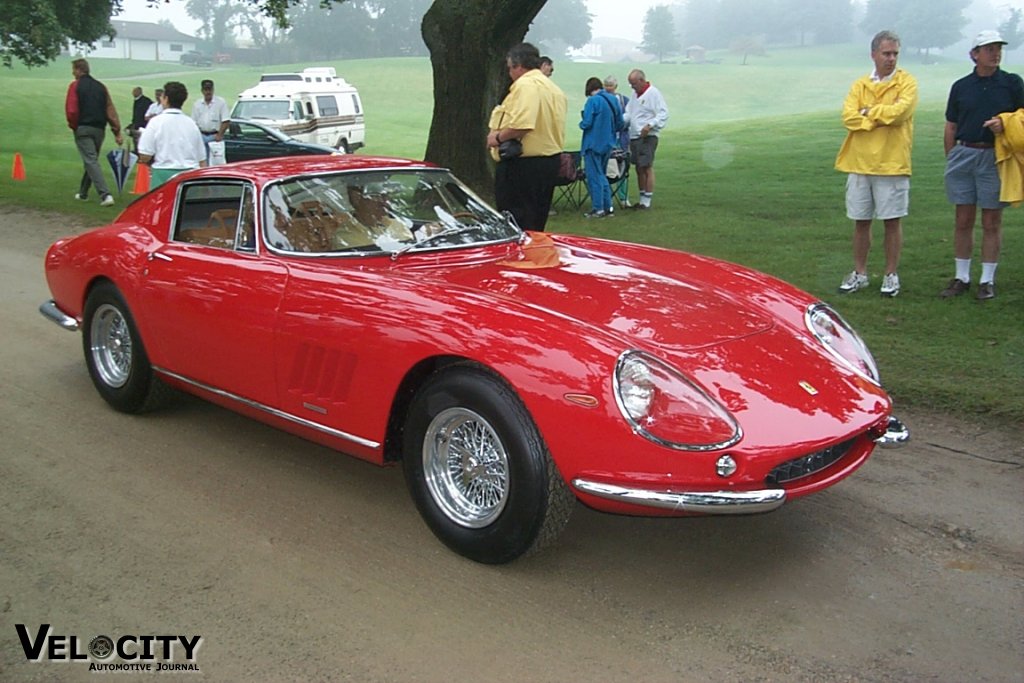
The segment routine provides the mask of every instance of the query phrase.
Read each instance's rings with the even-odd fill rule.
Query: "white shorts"
[[[886,220],[904,217],[908,214],[910,180],[909,176],[885,176],[852,173],[848,175],[846,187],[846,205],[848,218],[856,221],[876,219]]]

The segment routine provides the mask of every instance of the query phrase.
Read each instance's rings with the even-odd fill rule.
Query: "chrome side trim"
[[[674,492],[627,488],[614,485],[580,479],[574,479],[572,483],[574,487],[585,493],[608,499],[627,503],[671,510],[709,514],[753,514],[775,510],[785,502],[786,494],[783,489],[769,489],[745,492],[718,491],[710,492]]]
[[[881,436],[875,439],[875,443],[882,447],[900,447],[910,440],[910,430],[900,419],[894,416],[890,416],[888,420],[886,432]]]
[[[368,448],[376,449],[381,446],[379,442],[353,435],[265,405],[210,386],[158,367],[154,367],[155,371],[166,376],[201,389],[205,391],[262,411],[274,416],[315,430],[334,437],[343,439]]]
[[[77,320],[61,311],[52,298],[40,305],[39,312],[45,317],[58,325],[64,329],[73,332],[79,330],[79,324]]]

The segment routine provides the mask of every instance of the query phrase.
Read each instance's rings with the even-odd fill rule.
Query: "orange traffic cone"
[[[20,153],[15,153],[12,170],[12,178],[17,181],[21,181],[25,180],[25,171],[23,161]]]
[[[150,188],[150,168],[148,164],[137,163],[136,168],[137,172],[134,186],[132,190],[132,194],[144,194],[148,192]]]

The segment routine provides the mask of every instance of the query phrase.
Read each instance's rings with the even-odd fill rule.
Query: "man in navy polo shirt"
[[[975,64],[973,72],[953,83],[947,104],[944,143],[947,160],[945,179],[947,197],[955,206],[954,250],[955,254],[955,276],[940,294],[943,299],[958,296],[969,290],[973,237],[977,206],[981,206],[983,231],[981,248],[982,270],[976,295],[979,300],[993,299],[995,295],[994,283],[1001,242],[1002,210],[1007,205],[999,200],[1000,182],[995,162],[994,135],[1003,133],[1003,126],[998,114],[1024,108],[1024,80],[1018,75],[1000,70],[1002,47],[1006,43],[996,31],[987,30],[980,32],[973,42],[970,55]]]

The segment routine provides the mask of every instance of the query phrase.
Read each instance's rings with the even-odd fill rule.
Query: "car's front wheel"
[[[431,378],[413,400],[404,432],[403,463],[407,484],[420,513],[436,536],[456,552],[481,563],[496,564],[512,561],[525,553],[541,548],[556,537],[567,523],[575,500],[557,470],[530,415],[514,392],[499,378],[480,367],[466,364],[450,367]]]
[[[99,394],[113,407],[121,412],[136,413],[157,407],[170,394],[170,389],[155,376],[144,347],[126,303],[117,288],[112,283],[102,283],[93,288],[86,301],[83,317],[83,347],[89,374]]]

